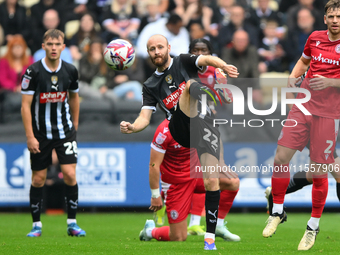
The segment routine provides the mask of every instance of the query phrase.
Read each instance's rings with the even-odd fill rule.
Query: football
[[[216,89],[219,93],[221,96],[222,101],[229,104],[233,102],[233,96],[231,92],[228,88],[218,88],[220,89]],[[217,83],[220,84],[227,84],[227,76],[222,69],[218,68],[216,68],[214,72],[214,77]]]
[[[121,39],[117,39],[112,41],[106,46],[106,47],[103,54],[104,55],[104,59],[107,65],[112,69],[118,71],[124,70],[130,67],[134,63],[135,59],[135,51],[132,45],[128,41]]]

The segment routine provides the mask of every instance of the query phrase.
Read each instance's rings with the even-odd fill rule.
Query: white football
[[[117,39],[112,41],[111,41],[106,47],[103,54],[104,55],[104,59],[107,65],[112,69],[117,71],[124,70],[130,67],[134,63],[135,59],[135,51],[132,45],[128,41],[121,39]]]

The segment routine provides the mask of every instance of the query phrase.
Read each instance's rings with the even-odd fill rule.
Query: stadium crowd
[[[142,82],[154,72],[155,68],[148,57],[146,49],[146,40],[156,32],[166,36],[171,46],[172,56],[188,52],[189,43],[194,39],[201,38],[209,39],[213,47],[213,54],[238,67],[240,75],[237,79],[227,80],[241,88],[246,96],[247,87],[253,87],[253,100],[257,109],[267,109],[265,96],[267,92],[271,99],[271,91],[264,89],[257,78],[274,72],[288,75],[301,54],[306,40],[313,30],[326,28],[322,21],[323,12],[322,8],[327,0],[216,0],[208,1],[202,0],[82,0],[0,0],[0,124],[9,116],[20,112],[20,81],[22,73],[31,61],[37,61],[44,57],[44,52],[41,48],[43,34],[49,29],[57,28],[66,33],[66,47],[61,57],[64,61],[73,63],[79,71],[81,106],[96,118],[108,120],[112,123],[119,123],[119,109],[129,110],[135,115],[140,109]],[[132,67],[124,71],[112,71],[106,66],[102,55],[103,49],[107,43],[116,38],[121,38],[131,41],[136,51],[136,61]],[[237,131],[231,128],[228,136],[232,138]],[[226,114],[218,117],[228,118]],[[236,137],[245,137],[239,133]],[[162,114],[157,120],[164,118]],[[114,110],[116,114],[109,114]]]

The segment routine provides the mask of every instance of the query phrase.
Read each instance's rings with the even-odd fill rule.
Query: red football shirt
[[[158,127],[156,131],[152,142],[151,147],[158,152],[165,153],[163,161],[160,167],[161,177],[162,181],[167,183],[174,184],[186,182],[190,180],[190,161],[193,168],[195,165],[200,166],[200,164],[196,149],[193,148],[191,149],[183,147],[176,142],[171,135],[168,128],[169,120],[165,119]]]
[[[199,72],[198,71],[198,75],[202,82],[207,85],[211,86],[211,88],[214,88],[215,82],[214,74],[215,68],[216,67],[209,66],[208,65],[206,69],[203,73]]]
[[[309,80],[315,76],[316,74],[324,76],[328,78],[340,78],[340,39],[335,41],[331,41],[328,36],[328,30],[323,31],[316,31],[311,34],[306,42],[303,54],[303,57],[307,59],[311,59],[310,66],[305,79],[300,87],[307,89],[311,92],[311,98],[307,103],[303,104],[311,114],[328,118],[339,119],[340,115],[340,88],[329,87],[323,90],[316,91],[309,88]],[[296,98],[305,98],[304,94],[300,93]]]

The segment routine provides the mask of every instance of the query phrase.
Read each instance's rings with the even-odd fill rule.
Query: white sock
[[[218,218],[217,221],[217,226],[223,226],[224,224],[224,219],[222,219]]]
[[[191,214],[189,226],[190,227],[194,225],[200,225],[201,216],[199,215],[197,215]]]
[[[36,226],[42,228],[42,222],[40,221],[36,222],[33,222],[32,226],[35,227]]]
[[[319,224],[320,218],[311,217],[307,224],[311,229],[316,230],[319,226]]]
[[[279,204],[273,203],[272,214],[276,213],[281,214],[283,213],[283,204]]]
[[[68,225],[72,223],[76,223],[76,219],[67,219],[67,225]]]
[[[152,230],[155,228],[148,228],[147,227],[146,232],[147,237],[152,238],[153,238],[152,234]]]
[[[205,237],[204,235],[204,239],[210,238],[214,240],[215,240],[215,234],[206,232]]]

